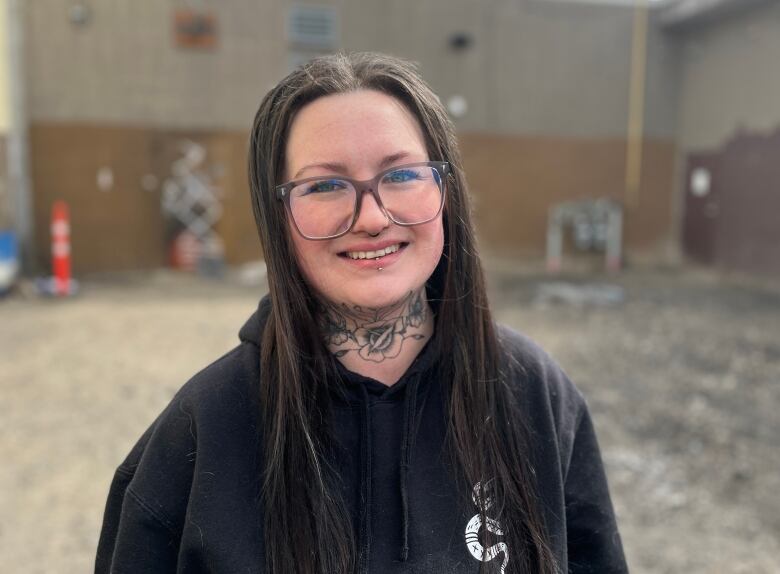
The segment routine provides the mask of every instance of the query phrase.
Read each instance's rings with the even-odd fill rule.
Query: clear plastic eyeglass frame
[[[359,216],[363,197],[365,193],[370,193],[383,213],[395,224],[408,227],[427,223],[435,219],[441,212],[445,201],[447,177],[450,173],[450,166],[448,162],[438,161],[428,161],[394,166],[377,174],[374,178],[368,180],[360,181],[339,175],[323,175],[291,181],[277,186],[275,190],[277,199],[283,201],[297,232],[306,239],[313,240],[328,240],[343,236],[353,228]],[[347,228],[340,232],[332,235],[317,237],[309,236],[302,232],[295,219],[291,205],[291,191],[299,185],[319,180],[335,180],[347,182],[353,186],[356,192],[355,203],[351,221]],[[399,170],[418,167],[430,167],[438,173],[439,179],[438,183],[441,197],[438,209],[430,218],[418,222],[408,223],[397,221],[391,212],[385,208],[378,191],[381,180],[389,174]]]

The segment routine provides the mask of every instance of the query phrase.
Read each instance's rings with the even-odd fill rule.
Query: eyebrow
[[[315,168],[321,168],[335,174],[339,174],[343,175],[347,173],[348,169],[345,164],[337,162],[320,162],[306,165],[299,170],[292,179],[295,180],[300,178],[305,171]],[[411,153],[407,151],[400,151],[393,154],[386,156],[380,161],[379,166],[380,171],[403,159],[410,157]]]

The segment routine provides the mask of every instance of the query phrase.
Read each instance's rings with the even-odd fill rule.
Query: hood
[[[264,327],[270,315],[272,306],[270,295],[264,295],[261,299],[256,310],[239,330],[239,338],[241,342],[249,342],[259,347]]]

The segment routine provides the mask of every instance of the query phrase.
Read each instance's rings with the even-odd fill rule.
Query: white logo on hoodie
[[[470,519],[465,530],[465,539],[468,550],[474,558],[480,561],[492,561],[501,553],[503,553],[503,562],[499,571],[504,574],[509,559],[508,546],[503,542],[496,543],[485,550],[479,539],[479,532],[483,525],[482,519],[479,512]],[[472,491],[472,500],[479,511],[481,505],[486,513],[491,508],[493,499],[488,494],[492,480],[486,483],[484,489],[480,481],[475,484]],[[504,535],[500,522],[487,516],[485,526],[489,532],[499,536]]]

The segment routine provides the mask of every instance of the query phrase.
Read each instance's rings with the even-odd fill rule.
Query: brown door
[[[718,176],[719,154],[713,153],[695,153],[688,156],[686,175],[683,232],[683,246],[685,254],[692,259],[707,264],[715,264],[717,257],[717,230],[721,213],[721,183]]]
[[[688,157],[685,187],[683,242],[684,252],[693,260],[735,270],[775,274],[780,274],[780,129],[770,134],[739,134],[717,151],[692,153]]]

